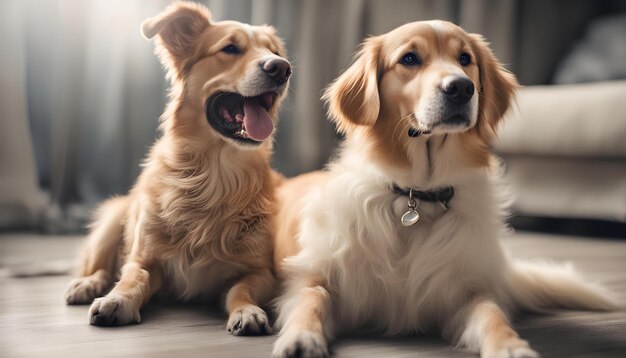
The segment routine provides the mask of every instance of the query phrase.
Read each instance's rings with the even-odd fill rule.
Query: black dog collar
[[[415,189],[405,189],[398,186],[394,184],[392,190],[394,193],[409,197],[410,196],[415,199],[418,199],[422,201],[433,202],[439,202],[448,208],[449,203],[452,199],[454,195],[454,188],[450,186],[444,187],[429,191],[423,191]]]
[[[408,210],[402,216],[400,221],[403,226],[412,226],[420,220],[420,215],[417,210],[417,200],[432,202],[438,202],[446,211],[449,207],[449,203],[454,195],[454,190],[451,186],[435,189],[437,190],[423,191],[410,188],[408,189],[404,189],[394,184],[392,187],[392,192],[408,197],[408,204],[407,202]]]

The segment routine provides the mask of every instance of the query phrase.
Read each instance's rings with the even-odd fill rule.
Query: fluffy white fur
[[[417,209],[422,217],[412,228],[400,225],[400,217],[407,209],[407,198],[393,193],[389,186],[400,178],[392,178],[361,155],[362,144],[358,139],[344,147],[338,161],[330,166],[330,180],[324,185],[315,189],[305,198],[298,242],[302,248],[298,255],[285,259],[286,270],[292,275],[285,295],[280,299],[278,325],[283,327],[298,308],[298,299],[307,277],[320,277],[327,283],[326,290],[332,294],[332,308],[324,326],[325,339],[329,339],[338,333],[370,329],[390,335],[424,333],[441,329],[444,337],[476,352],[480,351],[481,323],[464,325],[467,315],[471,315],[477,296],[496,302],[499,307],[507,309],[522,308],[536,311],[549,307],[561,307],[604,310],[614,308],[616,304],[607,292],[580,279],[570,265],[510,261],[498,240],[507,232],[503,224],[505,199],[502,194],[498,173],[487,170],[469,170],[465,173],[442,173],[454,187],[455,195],[447,212],[437,203],[419,202]]]

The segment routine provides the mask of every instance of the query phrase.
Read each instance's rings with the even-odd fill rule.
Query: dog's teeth
[[[230,114],[226,109],[222,109],[221,114],[223,118],[224,118],[226,122],[233,122],[233,119]]]

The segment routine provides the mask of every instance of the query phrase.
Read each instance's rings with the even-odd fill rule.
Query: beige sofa
[[[626,81],[608,81],[588,84],[541,86],[533,86],[521,89],[518,96],[518,106],[509,113],[501,129],[495,149],[506,161],[506,176],[515,196],[514,210],[521,215],[561,218],[579,218],[609,220],[626,222]]]

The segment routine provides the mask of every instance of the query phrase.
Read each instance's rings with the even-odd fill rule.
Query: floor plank
[[[46,237],[24,234],[1,234],[0,239],[0,357],[117,357],[138,356],[161,357],[269,357],[274,337],[232,337],[224,331],[225,317],[220,310],[200,304],[178,304],[154,302],[141,312],[144,323],[126,327],[104,328],[87,325],[87,306],[65,306],[62,294],[70,277],[66,275],[25,278],[11,278],[9,269],[35,260],[69,262],[75,257],[81,241],[80,237]],[[571,312],[558,312],[548,315],[526,315],[517,318],[515,325],[521,335],[546,357],[626,357],[626,312],[607,313]],[[617,293],[623,301],[626,296],[626,241],[556,236],[521,233],[503,242],[513,257],[533,259],[539,258],[560,261],[572,261],[586,277],[603,283]],[[473,357],[463,352],[455,351],[438,337],[383,338],[379,337],[343,337],[332,347],[337,357]]]

